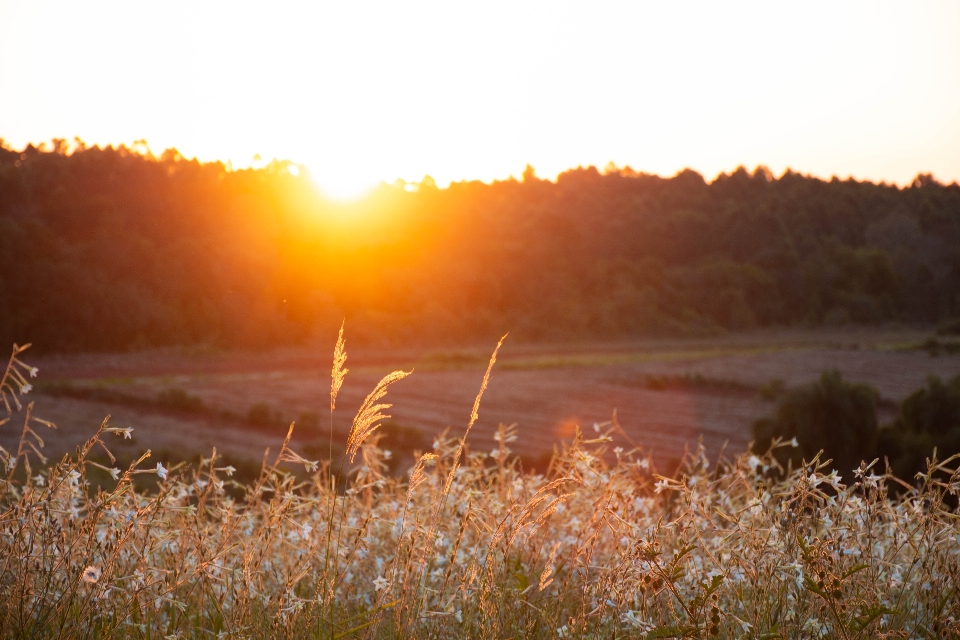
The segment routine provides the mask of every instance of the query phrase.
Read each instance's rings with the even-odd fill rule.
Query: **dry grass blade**
[[[375,431],[380,421],[391,416],[381,413],[392,405],[378,402],[387,394],[387,388],[392,384],[408,376],[413,372],[394,371],[383,378],[365,399],[358,412],[353,422],[347,443],[347,453],[352,463],[358,450],[369,435]]]
[[[408,501],[413,492],[423,481],[427,477],[424,470],[427,462],[436,460],[438,456],[432,453],[425,453],[419,457],[410,475],[410,479],[408,485]]]
[[[504,334],[498,342],[491,356],[472,409],[469,423],[460,442],[444,487],[444,497],[448,494],[461,457],[464,446],[468,435],[472,427],[478,419],[479,415],[479,406],[483,395],[487,388],[491,373],[496,360],[497,354],[508,334]]]
[[[331,378],[330,407],[332,413],[335,409],[336,399],[345,377],[349,370],[344,367],[347,356],[345,350],[345,340],[343,336],[344,330],[343,323],[340,328],[334,352]]]

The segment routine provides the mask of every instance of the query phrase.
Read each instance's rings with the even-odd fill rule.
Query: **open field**
[[[636,444],[653,451],[656,461],[666,465],[701,438],[712,456],[726,445],[730,452],[740,452],[748,443],[752,421],[774,411],[774,404],[761,398],[757,389],[777,378],[790,387],[812,381],[825,369],[837,368],[849,379],[874,385],[887,402],[881,409],[881,422],[893,418],[893,403],[922,385],[929,373],[946,378],[960,374],[960,356],[933,356],[903,347],[923,340],[921,332],[873,330],[869,331],[766,332],[697,339],[551,347],[504,344],[469,444],[474,450],[489,451],[495,444],[492,438],[499,423],[518,424],[519,438],[512,449],[529,460],[537,460],[561,440],[570,440],[577,424],[587,432],[594,423],[609,420],[615,409],[624,432],[618,445]],[[164,351],[111,355],[77,355],[27,359],[41,368],[41,380],[75,390],[113,393],[117,400],[39,394],[37,413],[59,425],[59,431],[50,433],[46,450],[54,455],[71,450],[86,438],[108,413],[113,425],[135,428],[135,439],[118,446],[133,453],[146,447],[172,455],[208,452],[213,446],[235,457],[259,461],[265,448],[278,446],[289,422],[309,411],[319,415],[319,426],[300,425],[296,437],[302,446],[326,452],[330,347],[324,346],[259,353]],[[488,355],[482,348],[455,351],[350,349],[348,327],[348,375],[339,400],[335,426],[341,441],[356,408],[382,375],[399,367],[415,373],[390,388],[393,422],[419,431],[427,448],[433,436],[449,426],[456,435],[464,428]],[[176,388],[202,400],[203,413],[170,409],[153,402],[160,392]],[[253,426],[245,419],[251,406],[267,403],[274,414],[269,423]],[[674,381],[666,386],[649,384],[652,376]],[[5,447],[14,439],[13,430],[6,430],[1,441]],[[387,439],[384,447],[404,447]]]

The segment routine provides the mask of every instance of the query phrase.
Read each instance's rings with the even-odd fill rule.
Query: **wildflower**
[[[458,623],[462,623],[463,621],[462,612],[463,611],[458,609],[454,614],[455,618],[457,619]]]
[[[747,458],[747,462],[751,469],[751,471],[755,473],[757,469],[761,464],[761,461],[759,457],[755,455],[751,455]]]
[[[157,475],[162,479],[166,479],[169,470],[163,467],[162,463],[158,462],[156,470]]]
[[[793,437],[790,442],[791,447],[795,448],[799,447],[798,441],[797,441],[796,437]]]
[[[109,472],[113,480],[117,480],[119,479],[120,471],[118,468],[110,468]]]
[[[645,459],[638,460],[636,464],[638,468],[645,470],[649,470],[650,464],[649,459],[643,458]]]
[[[38,368],[36,367],[30,367],[28,370],[31,378],[35,378],[37,376],[38,372]]]
[[[654,630],[656,627],[655,625],[638,617],[637,612],[632,610],[621,615],[621,622],[639,630],[641,633],[646,634]]]
[[[570,636],[570,630],[567,625],[563,625],[563,626],[557,629],[557,633],[558,637],[563,638]]]
[[[81,575],[82,581],[88,584],[95,584],[99,579],[101,575],[101,570],[93,566],[87,566],[83,571]]]
[[[389,583],[381,574],[375,579],[373,583],[375,587],[375,591],[380,591],[387,588]]]
[[[31,384],[27,383],[22,385],[21,386],[21,393],[24,395],[28,394],[33,388]]]
[[[232,477],[236,470],[233,466],[228,466],[221,469],[228,477]]]
[[[664,490],[670,488],[670,482],[665,478],[659,480],[655,485],[655,493],[660,494]]]
[[[622,454],[624,450],[623,448],[618,446],[613,449],[614,454],[619,458]]]

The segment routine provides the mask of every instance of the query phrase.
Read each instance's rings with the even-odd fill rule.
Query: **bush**
[[[822,372],[819,381],[789,391],[780,399],[776,418],[758,420],[753,426],[754,448],[755,452],[766,452],[774,438],[796,439],[799,446],[780,454],[784,461],[797,465],[803,460],[810,461],[822,450],[824,460],[832,459],[832,466],[846,479],[862,460],[871,461],[876,453],[878,434],[876,410],[879,394],[869,385],[847,383],[837,370]]]
[[[878,454],[888,459],[896,476],[909,480],[926,467],[925,460],[932,456],[935,447],[939,460],[960,452],[960,375],[945,383],[937,376],[930,376],[927,381],[927,386],[908,396],[900,405],[898,418],[894,423],[880,430]]]
[[[269,404],[261,402],[253,405],[249,410],[247,416],[247,421],[252,425],[265,428],[283,425],[283,419],[281,415],[278,411],[274,411]]]
[[[195,412],[199,411],[204,407],[201,398],[189,394],[181,388],[172,388],[160,392],[157,397],[157,404],[161,407],[178,411]]]
[[[319,435],[320,431],[320,417],[318,413],[314,411],[302,411],[295,421],[299,430],[312,435]]]

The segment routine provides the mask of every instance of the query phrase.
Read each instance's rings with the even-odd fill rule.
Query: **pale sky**
[[[81,138],[90,144],[121,144],[145,138],[156,153],[175,146],[186,156],[250,166],[254,154],[304,163],[327,193],[346,197],[384,180],[418,181],[427,173],[441,184],[460,179],[490,180],[519,175],[528,162],[546,179],[574,166],[615,164],[666,176],[688,166],[710,177],[739,166],[767,165],[778,176],[787,166],[802,173],[907,183],[918,173],[932,172],[942,182],[960,181],[960,1],[935,2],[714,2],[363,2],[117,1],[0,0],[0,137],[14,148],[55,138]]]

